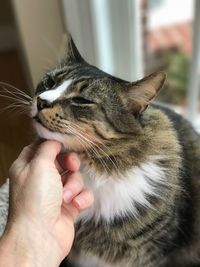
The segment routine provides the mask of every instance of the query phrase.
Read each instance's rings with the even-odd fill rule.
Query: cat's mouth
[[[32,119],[37,122],[41,124],[42,124],[42,122],[39,117],[39,115],[38,117],[37,115],[32,118]]]
[[[73,136],[73,135],[72,133],[68,133],[66,130],[63,134],[63,132],[58,129],[60,128],[55,129],[46,123],[45,124],[45,120],[43,120],[43,119],[38,116],[40,115],[37,115],[33,117],[33,119],[35,122],[36,123],[40,124],[41,126],[45,128],[49,131],[53,132],[54,133],[59,133],[64,135]]]
[[[44,124],[44,123],[38,115],[34,115],[36,116],[32,117],[34,124],[35,129],[39,137],[49,140],[54,140],[59,142],[62,143],[63,147],[63,151],[67,150],[68,151],[72,151],[79,152],[84,150],[84,149],[78,141],[77,143],[77,139],[76,136],[70,133],[64,132],[66,133],[62,133],[58,131],[52,130],[54,129],[49,129],[49,127]]]

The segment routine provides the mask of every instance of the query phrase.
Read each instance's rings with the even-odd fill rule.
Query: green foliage
[[[180,104],[184,102],[187,94],[188,83],[189,71],[189,57],[182,51],[178,51],[174,52],[168,52],[168,53],[164,55],[166,64],[167,80],[165,87],[163,89],[161,94],[159,100],[166,102],[168,102],[174,104]]]

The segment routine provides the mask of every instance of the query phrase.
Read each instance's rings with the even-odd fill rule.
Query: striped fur
[[[150,104],[162,86],[165,76],[162,72],[155,73],[139,81],[131,83],[112,76],[88,64],[79,53],[72,40],[69,40],[67,57],[58,68],[47,73],[38,86],[36,90],[32,112],[37,132],[42,138],[59,140],[67,151],[74,151],[78,153],[82,161],[82,171],[85,176],[85,185],[94,191],[95,199],[94,205],[80,215],[76,223],[76,235],[74,245],[68,261],[63,261],[62,266],[100,266],[135,267],[200,266],[200,180],[200,137],[186,120],[168,109]]]

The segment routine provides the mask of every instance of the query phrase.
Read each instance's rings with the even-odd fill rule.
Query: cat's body
[[[86,187],[90,188],[94,193],[95,200],[93,206],[81,213],[76,222],[76,235],[74,245],[69,260],[71,265],[87,267],[103,266],[129,267],[200,266],[200,208],[200,137],[193,129],[189,123],[180,116],[165,108],[153,105],[145,109],[162,85],[165,77],[162,72],[154,74],[138,82],[131,84],[111,76],[86,63],[78,53],[72,41],[69,46],[70,50],[66,62],[61,69],[54,72],[54,78],[45,78],[37,89],[37,98],[32,109],[32,115],[36,121],[36,129],[41,137],[55,139],[61,141],[66,149],[76,151],[82,159],[82,165],[81,170],[85,178]],[[70,263],[62,262],[63,266]],[[47,82],[49,88],[45,89]],[[54,81],[57,76],[58,82]]]
[[[96,199],[93,207],[86,211],[81,215],[76,227],[77,231],[74,246],[75,251],[71,257],[76,264],[73,266],[137,266],[197,266],[192,264],[198,254],[194,255],[199,248],[200,231],[199,222],[200,216],[199,212],[200,204],[199,196],[200,190],[200,138],[187,122],[180,116],[167,109],[163,109],[168,118],[159,111],[159,105],[149,109],[143,118],[143,126],[150,128],[154,134],[154,140],[147,138],[146,149],[146,156],[148,157],[148,142],[155,142],[156,150],[149,155],[149,159],[140,164],[140,168],[136,167],[128,168],[127,172],[124,177],[120,177],[119,182],[124,181],[124,188],[128,188],[123,193],[122,184],[119,185],[121,190],[116,194],[118,176],[112,178],[117,182],[110,182],[111,178],[107,178],[107,183],[103,184],[94,185],[95,179],[99,180],[95,171],[91,178],[91,167],[86,175],[87,185],[92,189],[95,194]],[[138,197],[134,195],[146,191],[146,200],[150,203],[136,206],[137,211],[131,205],[131,197],[129,198],[130,204],[127,205],[127,214],[116,217],[110,222],[112,214],[119,210],[119,205],[133,193],[132,198],[133,199]],[[138,193],[134,191],[134,182],[139,177],[142,186]],[[141,179],[146,175],[150,185],[155,186],[154,190],[148,187]],[[126,149],[122,160],[130,160],[131,154]],[[94,265],[94,259],[93,255],[99,256],[99,260],[95,259],[98,265]],[[142,194],[141,197],[138,202],[142,203]],[[103,265],[109,261],[111,265]],[[182,145],[177,147],[178,142]],[[131,188],[131,181],[133,182],[133,186]],[[121,211],[125,211],[125,206]],[[153,115],[154,120],[150,119]],[[91,260],[90,265],[88,258]],[[150,124],[154,121],[153,125]]]

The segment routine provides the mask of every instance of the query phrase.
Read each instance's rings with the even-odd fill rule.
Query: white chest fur
[[[137,218],[137,214],[136,203],[145,206],[151,206],[146,197],[148,195],[157,195],[157,187],[161,183],[165,181],[165,174],[164,170],[156,164],[158,157],[152,157],[149,161],[140,165],[140,167],[135,167],[131,169],[124,175],[108,176],[104,175],[98,177],[95,173],[83,166],[82,170],[85,177],[85,184],[87,188],[91,189],[94,193],[95,198],[94,203],[92,207],[86,210],[79,215],[78,220],[87,220],[92,218],[97,222],[101,217],[107,221],[111,221],[116,216],[122,216],[127,214],[131,214]]]

